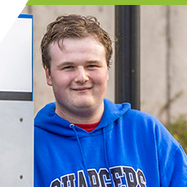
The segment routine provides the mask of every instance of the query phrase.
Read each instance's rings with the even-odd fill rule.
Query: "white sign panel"
[[[33,116],[34,116],[33,112],[34,110],[33,101],[0,101],[0,187],[33,187],[33,176],[34,172],[33,165],[33,133]]]
[[[23,15],[16,19],[16,20],[11,28],[5,37],[0,44],[0,91],[7,92],[32,92],[32,16],[28,15]]]

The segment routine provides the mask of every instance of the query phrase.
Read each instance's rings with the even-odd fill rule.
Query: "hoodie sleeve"
[[[166,187],[187,186],[187,160],[186,155],[183,150],[181,146],[179,144],[179,146],[176,150],[174,154],[172,154],[172,156],[171,161],[167,163],[169,165],[167,165],[165,170],[163,173],[161,180],[162,187]]]
[[[187,186],[187,156],[182,147],[181,146],[168,131],[161,123],[160,125],[158,125],[157,133],[158,153],[159,161],[160,173],[160,177],[161,187],[175,187],[179,186],[183,187]]]

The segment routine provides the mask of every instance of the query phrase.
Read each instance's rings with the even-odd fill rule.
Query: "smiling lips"
[[[78,91],[80,92],[81,91],[86,91],[91,89],[91,87],[81,87],[77,88],[74,88],[71,90]]]

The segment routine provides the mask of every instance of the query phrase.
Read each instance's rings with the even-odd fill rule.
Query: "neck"
[[[102,116],[103,116],[104,108],[104,103],[101,104],[103,105],[99,105],[101,106],[96,108],[98,109],[87,109],[89,108],[83,109],[79,109],[76,111],[71,111],[65,110],[57,104],[55,112],[61,117],[72,123],[81,124],[87,124],[96,123],[101,120]]]

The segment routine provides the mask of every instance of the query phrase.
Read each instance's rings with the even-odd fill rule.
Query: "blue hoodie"
[[[58,116],[55,112],[55,103],[50,103],[40,110],[35,119],[35,163],[34,167],[35,177],[35,187],[93,187],[111,187],[115,186],[132,187],[187,187],[187,156],[179,144],[170,134],[166,129],[157,119],[150,115],[130,108],[130,104],[126,103],[122,104],[114,104],[111,101],[104,99],[105,109],[102,119],[98,127],[89,133],[65,120]]]

